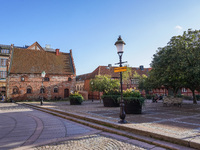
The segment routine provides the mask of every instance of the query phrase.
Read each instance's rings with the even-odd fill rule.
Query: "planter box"
[[[138,101],[130,101],[124,100],[125,107],[124,105],[125,109],[125,113],[128,114],[141,114],[142,112],[142,104]]]
[[[83,102],[77,99],[79,98],[70,98],[70,105],[81,105],[82,103]]]
[[[70,105],[81,105],[81,104],[78,100],[74,99],[70,99]]]
[[[117,98],[116,100],[113,98],[108,97],[104,97],[103,100],[104,107],[119,107],[119,103],[117,102]]]

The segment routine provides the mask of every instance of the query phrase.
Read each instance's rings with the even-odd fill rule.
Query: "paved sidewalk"
[[[135,129],[153,133],[160,135],[160,138],[165,137],[170,138],[174,140],[179,139],[185,141],[186,144],[190,144],[190,146],[200,149],[200,105],[195,105],[190,101],[183,101],[183,104],[181,108],[176,106],[164,107],[162,103],[163,102],[153,103],[149,100],[147,100],[143,109],[143,113],[138,115],[132,114],[127,114],[126,116],[127,124],[121,125],[123,126]],[[86,117],[93,117],[102,120],[106,121],[111,122],[116,125],[119,120],[119,112],[120,108],[118,107],[113,108],[109,107],[104,107],[100,101],[96,100],[93,102],[89,101],[84,101],[82,105],[70,105],[69,102],[55,102],[57,103],[49,102],[44,102],[43,108],[47,108],[56,109],[76,114],[84,115]],[[30,103],[38,106],[39,106],[39,103]]]
[[[12,103],[0,103],[0,149],[3,150],[7,150],[13,148],[35,144],[42,143],[42,142],[54,139],[67,137],[77,135],[86,134],[84,133],[91,134],[96,130],[64,119],[57,117],[53,116],[49,114],[45,113],[22,106]]]
[[[30,150],[59,149],[66,149],[71,150],[86,149],[90,150],[97,149],[102,150],[106,149],[115,150],[127,149],[132,150],[144,150],[148,149],[155,150],[164,150],[164,148],[142,142],[125,137],[105,132],[92,128],[58,117],[39,111],[23,106],[19,104],[11,103],[0,103],[0,150],[7,150],[11,149],[20,150]],[[45,103],[44,107],[50,106]],[[60,102],[59,105],[63,105]]]

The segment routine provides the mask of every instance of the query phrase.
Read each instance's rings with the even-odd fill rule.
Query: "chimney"
[[[56,49],[56,56],[60,55],[59,54],[59,49]]]
[[[11,44],[11,49],[13,49],[14,48],[14,44]]]

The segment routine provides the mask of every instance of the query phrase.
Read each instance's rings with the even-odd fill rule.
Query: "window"
[[[1,92],[6,92],[6,87],[4,86],[1,87]]]
[[[69,77],[68,80],[69,81],[73,80]]]
[[[0,66],[6,66],[7,64],[7,59],[0,59]]]
[[[44,80],[45,81],[49,81],[49,77],[45,77]]]
[[[41,87],[40,89],[40,93],[45,93],[45,91],[44,87]]]
[[[9,54],[9,50],[7,49],[1,49],[1,53],[4,54]]]
[[[188,91],[187,90],[186,88],[182,88],[182,91],[183,93]]]
[[[78,84],[77,89],[79,92],[79,86]]]
[[[27,87],[27,94],[31,94],[32,93],[32,89],[29,85],[29,87]]]
[[[5,71],[0,71],[0,77],[1,79],[5,79],[7,76],[7,72]]]
[[[13,94],[18,94],[18,87],[13,87]]]
[[[54,87],[54,93],[58,93],[58,87],[56,87],[58,86]]]

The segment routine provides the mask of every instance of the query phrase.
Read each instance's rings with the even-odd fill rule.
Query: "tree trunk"
[[[193,95],[193,104],[197,104],[197,98],[196,100],[195,90],[191,90]]]
[[[177,97],[177,95],[179,88],[175,88],[177,87],[173,88],[173,91],[174,97]]]
[[[175,88],[173,90],[174,99],[176,97],[178,90],[179,89]]]

